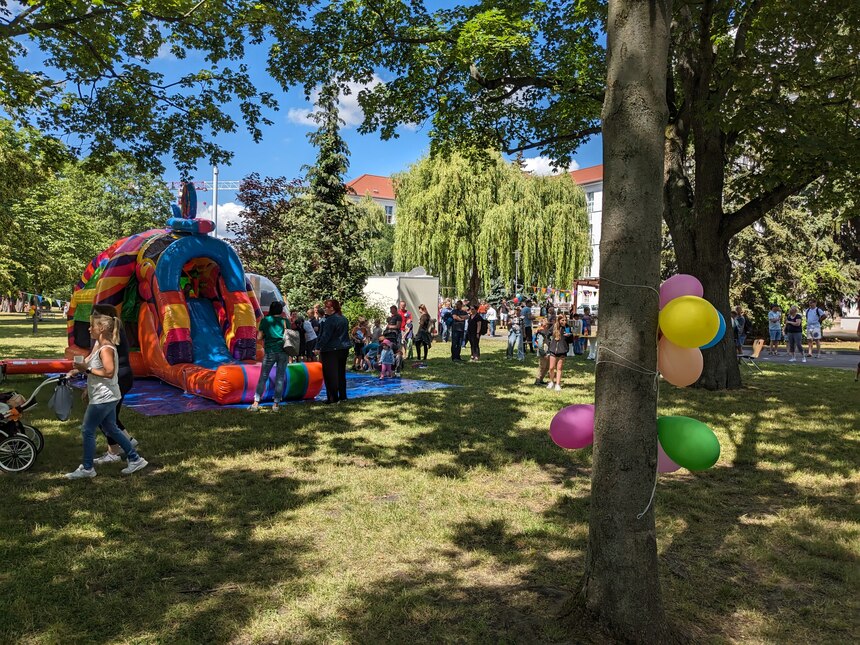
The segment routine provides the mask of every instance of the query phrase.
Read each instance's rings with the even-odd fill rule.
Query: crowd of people
[[[768,348],[769,355],[780,356],[780,346],[784,341],[786,348],[785,355],[790,356],[789,362],[796,362],[798,358],[805,363],[808,358],[820,358],[823,333],[822,324],[828,316],[827,312],[819,306],[817,300],[809,299],[807,308],[802,313],[797,305],[791,306],[785,314],[777,303],[772,303],[767,314],[769,343]],[[737,354],[742,355],[744,345],[748,336],[752,333],[752,325],[749,317],[739,304],[731,312],[731,323]],[[804,352],[803,341],[804,332],[808,345],[808,351]]]

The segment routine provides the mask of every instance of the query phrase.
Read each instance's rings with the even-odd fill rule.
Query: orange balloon
[[[658,343],[658,370],[669,383],[679,387],[686,387],[696,382],[702,373],[703,367],[703,356],[701,350],[697,348],[688,348],[679,346],[669,341],[667,337],[662,337]]]

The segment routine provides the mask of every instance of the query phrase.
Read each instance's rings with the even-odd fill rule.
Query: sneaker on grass
[[[92,468],[86,470],[82,464],[74,471],[66,474],[65,477],[69,479],[75,479],[94,478],[96,475],[96,471]]]
[[[94,465],[99,465],[116,462],[123,461],[119,454],[114,454],[108,451],[103,455],[93,460]]]
[[[128,463],[128,466],[121,471],[122,474],[131,474],[146,467],[149,463],[142,457],[138,457],[138,459]]]

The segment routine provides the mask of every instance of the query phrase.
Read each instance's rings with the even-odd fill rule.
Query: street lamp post
[[[515,279],[514,292],[515,296],[519,286],[519,282],[518,278],[519,272],[519,265],[521,252],[519,250],[515,250],[514,254],[515,256]]]
[[[213,217],[215,225],[214,236],[218,238],[218,183],[219,171],[217,166],[213,166]]]

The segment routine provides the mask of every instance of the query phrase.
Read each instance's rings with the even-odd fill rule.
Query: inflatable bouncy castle
[[[131,348],[131,365],[136,377],[153,376],[193,394],[224,404],[251,402],[260,374],[262,354],[256,339],[257,324],[262,314],[257,298],[234,250],[225,242],[208,235],[214,228],[212,221],[195,218],[196,202],[192,184],[184,184],[180,203],[166,229],[157,229],[120,239],[90,262],[74,289],[67,320],[69,344],[64,361],[6,361],[4,368],[8,374],[69,370],[75,355],[87,355],[90,350],[89,318],[94,304],[110,304],[117,308]],[[323,383],[320,363],[290,363],[281,400],[312,399],[320,392]],[[273,378],[269,383],[263,400],[273,399]]]

